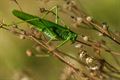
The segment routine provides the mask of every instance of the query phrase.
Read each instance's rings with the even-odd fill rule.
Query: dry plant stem
[[[114,73],[119,74],[120,74],[120,71],[119,71],[108,63],[107,64],[107,61],[105,65],[107,69]],[[103,69],[103,71],[104,71],[104,70]]]
[[[119,44],[120,43],[120,40],[118,40],[118,38],[114,38],[114,36],[116,36],[115,34],[112,34],[113,35],[113,37],[108,33],[108,31],[105,31],[104,29],[103,30],[101,26],[99,26],[94,23],[94,25],[95,27],[92,28],[108,36],[108,37],[114,41]],[[83,24],[89,25],[88,26],[91,26],[91,24],[92,24],[93,27],[93,22],[90,22],[86,20],[86,17],[87,15],[83,14],[83,12],[80,12],[80,10],[77,11],[78,12],[79,11],[79,14],[76,14],[74,11],[75,14],[77,15],[80,15],[83,18]],[[107,48],[101,47],[101,48],[100,47],[98,49],[101,49],[102,48],[103,50],[105,50],[105,51],[113,54],[120,55],[120,53],[114,51]],[[86,43],[84,43],[80,41],[78,39],[77,42],[80,42],[81,43],[91,47],[91,45]],[[64,13],[70,15],[71,15],[63,10],[61,10]],[[97,26],[97,29],[96,26]],[[92,23],[90,24],[90,23]],[[82,14],[82,15],[81,15]],[[110,32],[110,31],[109,31]],[[111,32],[112,33],[112,32]],[[97,48],[97,47],[96,47]]]
[[[79,72],[79,69],[74,66],[69,62],[64,59],[65,58],[60,55],[61,53],[61,52],[57,50],[53,50],[55,49],[47,44],[46,45],[45,47],[44,43],[45,44],[44,42],[42,43],[34,37],[32,36],[28,36],[31,38],[40,45],[42,46],[52,53],[53,53],[54,57],[55,56],[60,60],[66,64],[70,67],[74,69],[73,70],[76,72]],[[90,80],[99,80],[95,78],[88,75],[85,76],[89,77]]]
[[[82,20],[83,24],[85,24],[88,25],[89,27],[90,25],[93,26],[94,29],[104,34],[106,36],[111,39],[112,41],[116,42],[117,44],[120,45],[120,37],[117,36],[115,34],[114,35],[112,31],[109,30],[104,30],[103,27],[102,27],[103,25],[101,24],[100,23],[92,19],[92,20],[89,21],[88,20],[86,20],[87,17],[90,17],[83,11],[80,9],[77,6],[73,4],[71,6],[69,6],[71,8],[71,10],[69,10],[70,11],[75,14],[77,17],[81,17],[83,19],[83,21]],[[66,13],[71,16],[69,13],[63,10],[61,10],[62,12]],[[69,3],[72,3],[72,0],[68,0],[69,1]],[[68,2],[66,2],[66,5],[69,5]],[[81,2],[79,1],[79,3]],[[63,1],[66,1],[66,0]],[[68,11],[68,10],[67,11]]]
[[[103,50],[109,53],[111,53],[112,56],[118,65],[119,66],[120,66],[120,62],[118,60],[115,56],[116,55],[120,55],[120,53],[116,52],[113,51],[106,47],[105,45],[101,44],[100,43],[100,47],[99,47],[95,45],[94,44],[96,44],[92,41],[91,45],[92,43],[93,45],[93,48],[99,50],[99,51]],[[114,56],[114,54],[115,54],[115,55]]]
[[[78,75],[79,73],[83,74],[90,80],[102,80],[98,77],[95,77],[88,74],[82,71],[80,71],[80,69],[73,65],[67,60],[66,61],[65,57],[66,56],[67,56],[75,60],[75,61],[79,61],[77,60],[73,57],[72,57],[69,55],[67,55],[64,53],[56,49],[54,51],[54,46],[47,44],[46,45],[46,40],[40,40],[33,36],[34,35],[25,34],[23,34],[27,37],[33,40],[40,45],[50,52],[50,54],[51,54],[57,58],[61,61],[68,65],[69,67],[73,69],[73,73],[74,71],[79,77],[81,75]],[[120,38],[118,37],[112,32],[107,29],[108,30],[103,29],[103,25],[92,19],[93,20],[89,21],[86,19],[88,16],[88,15],[84,13],[84,12],[77,8],[77,6],[73,5],[75,6],[71,6],[74,7],[70,10],[76,15],[79,16],[83,19],[82,23],[89,26],[93,26],[93,27],[95,30],[100,32],[115,42],[120,45]],[[86,42],[77,40],[77,42],[78,42],[85,45],[97,50],[101,51],[102,50],[106,51],[107,52],[112,54],[113,56],[114,57],[113,53],[114,54],[120,55],[120,54],[108,48],[104,45],[100,44],[102,45],[98,46],[97,47],[96,42],[92,41],[90,41]],[[106,63],[107,64],[103,66],[106,67],[109,71],[114,73],[116,74],[118,73],[119,75],[120,71],[119,72],[117,68],[116,70],[116,68],[105,61]],[[101,72],[100,70],[101,74],[109,75],[113,77],[117,77],[108,73],[110,72],[105,71],[107,70],[102,70]],[[19,6],[19,7],[22,12],[22,10],[20,6],[16,0],[13,1]],[[5,29],[6,30],[11,31],[11,30],[6,28],[2,26],[3,27],[0,27],[1,28]],[[19,33],[15,33],[19,35],[22,33],[17,32]],[[116,59],[116,62],[120,65],[118,61]],[[82,66],[88,66],[86,65],[82,64],[84,65]],[[55,14],[54,12],[53,15]],[[3,25],[6,26],[8,25]],[[77,79],[78,80],[81,78]],[[21,30],[20,28],[19,30]],[[64,56],[62,55],[66,55]]]
[[[91,44],[86,43],[79,40],[76,40],[76,42],[83,44],[87,46],[91,47]]]
[[[75,73],[79,72],[79,69],[74,66],[69,62],[64,59],[64,57],[63,57],[59,54],[63,54],[63,53],[57,50],[52,50],[55,49],[51,46],[50,46],[43,41],[41,42],[33,36],[26,35],[24,36],[28,37],[32,39],[37,43],[42,46],[46,49],[52,53],[53,53],[54,57],[55,56],[60,60],[66,64],[74,70],[74,72],[77,72]],[[91,75],[85,75],[91,80],[97,80],[99,79],[94,79],[96,78],[89,76]],[[4,29],[9,31],[10,30],[6,28],[2,28]],[[18,32],[17,34],[22,34]],[[20,28],[19,30],[21,30]],[[23,30],[22,29],[22,31],[23,31]],[[66,56],[67,56],[67,55],[66,54]],[[68,55],[68,57],[69,57],[69,56]]]
[[[71,12],[72,12],[76,15],[80,16],[83,20],[82,23],[88,25],[89,26],[93,26],[93,30],[94,28],[95,30],[100,32],[115,42],[119,45],[120,45],[120,37],[119,37],[114,34],[112,33],[114,32],[109,31],[111,30],[105,29],[107,30],[103,29],[103,25],[97,22],[92,19],[92,20],[89,21],[85,18],[90,17],[88,15],[81,10],[77,8],[78,7],[74,5],[74,7],[72,4],[71,8]],[[119,53],[111,50],[107,48],[102,46],[99,47],[95,45],[93,44],[95,43],[89,45],[88,43],[87,46],[92,47],[95,49],[99,50],[99,51],[103,49],[105,51],[112,54],[118,65],[120,65],[118,59],[117,61],[113,54],[120,55]],[[68,13],[67,13],[68,15],[70,14]]]
[[[110,76],[109,77],[117,78],[115,79],[120,80],[120,77],[110,74],[110,72],[103,71],[102,70],[103,74]]]
[[[52,53],[53,53],[54,57],[55,56],[60,60],[71,67],[76,71],[79,71],[79,69],[73,66],[70,62],[66,61],[63,57],[59,55],[60,53],[60,51],[56,50],[52,50],[55,49],[50,47],[52,46],[46,45],[49,47],[47,47],[42,43],[38,41],[35,37],[31,36],[30,36],[32,39],[40,45],[42,46]]]
[[[25,35],[33,39],[35,42],[44,47],[44,48],[47,49],[48,51],[53,51],[51,53],[53,53],[54,56],[56,56],[60,60],[72,68],[76,71],[79,71],[79,69],[72,65],[71,63],[65,60],[64,57],[61,56],[60,54],[63,54],[63,53],[57,50],[53,50],[54,48],[48,45],[44,41],[40,42],[38,39],[33,36]],[[92,45],[91,44],[85,43],[85,42],[79,41],[81,43],[85,45],[92,47]],[[11,30],[4,27],[0,27],[4,29],[10,31]],[[92,78],[91,80],[96,80],[96,79],[93,78],[91,76],[88,75],[88,76],[90,78],[90,77]],[[18,28],[20,31],[24,31],[25,32],[24,30]],[[21,33],[18,32],[18,33],[15,33],[18,34],[18,35],[21,34]],[[71,57],[71,56],[67,55],[66,56]],[[73,59],[76,60],[73,58]],[[97,80],[99,80],[97,79]],[[65,55],[65,54],[64,54]],[[114,68],[114,67],[113,67]]]
[[[16,3],[14,4],[18,4],[17,5],[22,12],[22,9],[20,5],[17,0],[10,0]]]
[[[76,71],[79,71],[79,69],[74,66],[69,62],[64,59],[65,58],[60,55],[61,54],[63,53],[57,50],[53,50],[55,49],[53,47],[48,45],[49,44],[44,44],[46,43],[42,41],[41,43],[38,39],[37,41],[37,37],[36,39],[35,37],[30,35],[25,35],[24,33],[25,36],[31,38],[32,39],[37,43],[42,46],[46,49],[52,53],[54,53],[52,54],[58,58],[58,59],[66,64],[72,68]],[[11,30],[6,28],[2,26],[1,28],[7,30],[7,31],[11,31]],[[17,35],[20,35],[22,33],[16,32]],[[19,30],[21,30],[20,28]],[[23,31],[23,30],[22,29],[22,31]]]
[[[109,53],[116,54],[116,55],[120,55],[120,53],[116,52],[106,48],[101,45],[101,47],[98,47],[94,44],[96,43],[90,43],[92,44],[88,43],[87,43],[77,40],[76,41],[87,46],[92,47],[95,49],[99,50],[103,50]],[[91,42],[93,42],[92,40]]]
[[[79,40],[76,41],[87,46],[92,47],[95,49],[99,50],[101,50],[99,51],[104,50],[109,53],[113,54],[116,53],[112,51],[103,47],[98,47],[94,45],[94,43],[91,44],[85,43],[81,41],[77,41]],[[118,59],[117,61],[115,57],[115,59],[117,64],[120,65],[118,61]],[[118,70],[114,67],[111,65],[111,67],[115,69],[119,72],[119,70]],[[120,54],[119,53],[119,55],[120,55]],[[114,58],[114,55],[113,56]]]
[[[79,68],[77,68],[70,63],[71,62],[66,61],[64,57],[59,54],[64,54],[56,49],[54,50],[55,49],[51,46],[50,46],[43,41],[41,43],[39,40],[33,36],[24,34],[27,38],[28,37],[33,40],[37,43],[42,46],[46,49],[52,53],[52,55],[53,55],[58,58],[58,59],[66,64],[74,70],[74,72],[79,72]],[[91,80],[97,80],[95,78],[88,75],[85,75]],[[1,28],[2,28],[8,31],[12,31],[11,30],[6,28],[2,26]],[[18,35],[22,34],[18,32],[17,32]],[[23,31],[23,30],[18,28],[18,29]],[[25,31],[24,30],[24,32],[25,32]]]
[[[83,23],[86,23],[87,25],[92,25],[95,29],[102,33],[106,36],[115,42],[120,45],[120,37],[118,39],[117,36],[115,34],[112,34],[113,32],[110,31],[109,30],[105,30],[102,28],[102,24],[99,23],[100,23],[94,20],[88,21],[86,19],[89,16],[85,14],[85,13],[80,10],[78,8],[75,8],[73,7],[73,13],[74,13],[79,16],[82,17],[84,20],[83,20]],[[79,14],[78,14],[79,13]],[[82,15],[81,14],[82,14]],[[110,34],[111,33],[111,34]]]
[[[83,23],[89,25],[87,26],[91,26],[92,24],[93,28],[94,29],[100,32],[105,35],[112,40],[117,43],[120,44],[120,39],[114,34],[113,33],[113,32],[107,30],[109,29],[105,30],[103,29],[101,24],[99,24],[99,23],[92,20],[89,21],[85,19],[88,17],[84,12],[77,8],[77,6],[72,6],[72,7],[71,11],[76,15],[81,16],[83,20]],[[102,47],[104,46],[99,47],[95,46],[94,43],[90,45],[85,43],[82,44],[84,44],[88,46],[93,47],[95,49],[101,51],[99,50],[103,50],[109,53],[111,53],[111,54],[114,58],[117,64],[120,66],[120,64],[118,60],[117,60],[113,54],[118,55],[120,55],[120,53],[114,51],[109,49],[110,48]],[[79,42],[81,43],[83,42]],[[78,41],[77,40],[77,42],[78,42]]]
[[[11,30],[2,26],[0,28],[4,29],[5,30],[9,31]]]
[[[93,21],[92,21],[89,23],[102,33],[115,42],[120,45],[120,39],[115,36],[117,35],[113,34],[111,35],[109,32],[113,33],[110,31],[105,31],[101,26],[97,24]]]

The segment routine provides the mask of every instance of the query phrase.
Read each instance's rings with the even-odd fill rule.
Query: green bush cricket
[[[64,40],[61,44],[57,46],[57,47],[61,46],[65,43],[70,40],[70,41],[75,42],[78,35],[69,29],[53,22],[40,18],[36,16],[31,15],[27,13],[17,10],[13,10],[12,12],[15,16],[28,23],[34,26],[40,31],[42,32],[53,40],[57,39],[60,40]]]

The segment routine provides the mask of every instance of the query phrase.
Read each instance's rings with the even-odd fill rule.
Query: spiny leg
[[[55,39],[53,38],[52,38],[48,40],[46,44],[48,44]]]
[[[52,7],[49,11],[48,9],[47,13],[46,13],[41,17],[44,18],[50,13],[53,13],[54,14],[56,19],[55,18],[55,23],[58,24],[58,6],[56,6]],[[48,45],[53,39],[54,41],[54,37],[50,39],[47,43]],[[55,8],[55,14],[53,11]]]
[[[58,48],[62,46],[71,39],[68,37],[67,39],[62,42],[58,45],[55,47]]]

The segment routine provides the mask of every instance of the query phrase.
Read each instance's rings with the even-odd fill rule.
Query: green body
[[[72,41],[73,42],[76,40],[77,36],[78,35],[67,28],[52,22],[44,19],[42,19],[36,16],[31,15],[21,11],[15,10],[13,10],[13,14],[17,17],[26,22],[30,24],[35,26],[38,30],[44,32],[44,34],[45,34],[49,37],[53,39],[58,39],[67,40],[68,39]]]

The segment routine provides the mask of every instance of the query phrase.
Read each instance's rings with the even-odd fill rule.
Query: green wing
[[[49,28],[51,27],[49,27],[51,22],[40,18],[36,16],[31,15],[21,11],[17,10],[14,10],[12,11],[13,15],[26,22],[30,24],[35,26],[38,30],[44,32],[47,36],[51,38],[55,38],[57,35],[52,31],[53,30]],[[53,25],[53,24],[52,23],[52,25]]]

